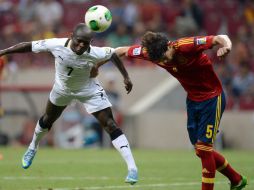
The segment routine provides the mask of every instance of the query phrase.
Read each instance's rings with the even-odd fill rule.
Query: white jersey
[[[68,42],[68,38],[53,38],[51,39],[41,40],[32,42],[32,51],[36,53],[41,52],[51,52],[55,59],[55,82],[54,86],[56,86],[59,90],[67,92],[76,92],[80,91],[88,93],[93,90],[91,87],[92,83],[99,83],[96,78],[90,78],[90,71],[92,66],[99,62],[107,60],[111,57],[115,50],[115,49],[108,47],[100,47],[90,46],[89,52],[85,52],[81,55],[76,54],[67,46]]]

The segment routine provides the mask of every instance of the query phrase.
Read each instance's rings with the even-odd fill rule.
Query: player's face
[[[172,61],[174,52],[174,49],[172,47],[168,47],[168,49],[164,54],[162,59],[164,63],[165,61],[165,63],[168,62]]]
[[[86,51],[87,51],[90,45],[90,43],[92,39],[90,38],[76,36],[72,36],[72,40],[71,47],[72,51],[76,53],[77,55],[81,55]]]

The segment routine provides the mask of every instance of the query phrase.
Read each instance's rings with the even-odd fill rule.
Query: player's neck
[[[67,45],[68,48],[72,48],[71,47],[72,40],[70,39]]]

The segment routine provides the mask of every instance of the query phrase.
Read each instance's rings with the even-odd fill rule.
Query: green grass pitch
[[[201,168],[199,160],[195,155],[193,151],[175,151],[135,150],[133,151],[139,170],[139,182],[133,186],[123,183],[127,173],[127,169],[125,164],[115,149],[89,149],[69,150],[41,148],[38,152],[32,166],[25,171],[21,166],[21,158],[25,150],[24,148],[10,147],[0,147],[0,153],[4,156],[0,161],[0,190],[126,190],[130,189],[145,190],[200,190]],[[224,151],[223,153],[234,167],[249,178],[249,184],[245,190],[254,190],[254,151],[250,152],[246,151]],[[216,177],[215,190],[229,190],[228,180],[217,172]]]

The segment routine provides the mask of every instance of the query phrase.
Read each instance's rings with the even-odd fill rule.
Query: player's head
[[[84,23],[80,23],[76,25],[71,36],[71,41],[72,39],[71,46],[72,51],[79,55],[83,54],[83,53],[89,49],[91,40],[92,40],[93,34],[93,33]]]
[[[164,57],[165,53],[168,49],[168,40],[167,36],[161,33],[159,33],[149,32],[151,31],[147,32],[143,35],[141,45],[147,49],[148,56],[151,61],[158,61],[162,59]]]

